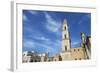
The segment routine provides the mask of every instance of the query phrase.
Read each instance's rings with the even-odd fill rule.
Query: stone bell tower
[[[62,53],[61,54],[62,60],[71,60],[71,51],[70,42],[70,38],[68,29],[67,20],[65,18],[63,23],[62,30]]]
[[[64,21],[62,29],[62,52],[66,52],[70,51],[70,40],[68,28],[67,21],[65,18]]]

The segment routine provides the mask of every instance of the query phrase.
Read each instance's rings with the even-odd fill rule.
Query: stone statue
[[[86,37],[84,33],[81,33],[82,40],[82,44],[83,42],[85,45],[86,41]]]

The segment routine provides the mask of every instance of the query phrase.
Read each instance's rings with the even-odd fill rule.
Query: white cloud
[[[34,39],[39,41],[41,41],[41,42],[34,42],[33,40],[29,42],[29,43],[31,42],[32,43],[32,41],[33,41],[34,44],[35,44],[35,47],[37,45],[37,46],[40,46],[48,49],[48,48],[51,48],[53,49],[52,46],[58,47],[60,43],[59,39],[57,42],[56,39],[55,40],[51,40],[50,38],[44,36],[44,35],[38,32],[37,32],[38,34],[36,34],[34,35],[34,33],[37,33],[33,31],[32,28],[29,28],[27,27],[24,29],[27,30],[28,32],[33,32],[30,35],[28,35],[30,39],[31,38],[31,39]],[[28,44],[27,42],[26,44]],[[28,47],[26,46],[26,47]],[[42,42],[42,43],[41,42]]]
[[[24,43],[24,47],[27,48],[35,48],[35,43],[31,40],[25,40]]]
[[[76,45],[80,42],[73,42],[73,45]]]
[[[46,37],[42,34],[36,31],[33,31],[32,28],[27,27],[24,29],[28,32],[32,32],[28,35],[29,38],[37,40],[43,42],[45,44],[46,44],[50,45],[51,43],[51,42],[50,38]],[[34,34],[34,33],[38,33],[39,34]]]
[[[29,21],[29,18],[25,15],[27,14],[23,14],[23,19],[25,22]],[[28,10],[28,12],[32,14],[33,15],[35,15],[39,13],[36,11]]]
[[[25,38],[24,44],[24,48],[29,49],[34,49],[35,50],[39,48],[37,47],[42,47],[40,48],[45,50],[45,52],[51,52],[55,51],[58,47],[60,48],[61,41],[60,40],[52,41],[48,38],[41,36],[43,37],[37,37],[37,39],[43,41],[41,42],[40,42],[32,40],[27,39],[27,41]]]
[[[40,39],[44,41],[49,41],[49,39],[42,36]]]
[[[51,52],[52,50],[56,49],[53,47],[58,47],[60,43],[60,41],[55,41],[55,42],[50,40],[49,38],[46,38],[42,36],[43,37],[38,38],[40,37],[36,38],[42,41],[42,43],[40,42],[35,42],[36,45],[39,46],[43,47],[47,49],[46,51],[48,51],[49,48]]]
[[[28,12],[32,14],[33,15],[35,15],[39,13],[36,11],[29,10]]]
[[[23,19],[24,21],[28,21],[28,17],[24,14],[23,15]]]
[[[36,35],[32,34],[30,37],[34,38],[34,39],[46,42],[50,42],[50,39],[46,37],[41,34],[40,35]]]
[[[47,49],[52,47],[50,46],[49,46],[47,42],[44,41],[44,43],[38,42],[32,41],[34,40],[24,39],[23,47],[27,49],[36,49],[34,50],[39,49],[36,47],[40,46],[38,47],[42,47],[43,50],[43,47]]]
[[[61,27],[61,23],[59,22],[58,22],[52,18],[49,14],[45,12],[45,16],[47,21],[46,22],[46,28],[51,31],[54,32],[58,32],[59,28]]]
[[[72,43],[72,47],[75,47],[79,44],[81,43],[78,41],[73,41]]]
[[[52,43],[50,39],[44,36],[42,35],[44,34],[40,34],[34,35],[35,34],[30,34],[29,37],[36,40],[43,42],[44,43],[37,42],[41,44],[50,45]],[[36,42],[35,41],[35,43],[36,43]]]
[[[46,49],[51,48],[52,48],[52,47],[44,43],[39,43],[39,42],[35,44],[38,46],[40,46],[46,48]]]
[[[53,44],[53,43],[50,39],[43,36],[39,38],[38,36],[38,38],[39,40],[43,42],[44,45],[49,46]]]

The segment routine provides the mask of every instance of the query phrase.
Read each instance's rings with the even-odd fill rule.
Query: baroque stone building
[[[76,60],[89,59],[91,58],[91,38],[90,37],[86,37],[84,33],[81,33],[81,41],[82,39],[81,47],[75,48],[71,48],[71,41],[70,37],[69,30],[68,26],[67,21],[65,18],[64,21],[62,28],[62,51],[60,55],[61,55],[62,60]]]

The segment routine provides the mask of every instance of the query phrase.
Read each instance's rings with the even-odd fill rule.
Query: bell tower
[[[70,39],[68,28],[67,21],[65,18],[63,24],[62,29],[62,51],[61,56],[62,60],[71,60],[72,59],[71,54]]]
[[[65,18],[63,23],[62,30],[62,52],[69,52],[70,50],[70,40],[68,28],[67,21]]]

